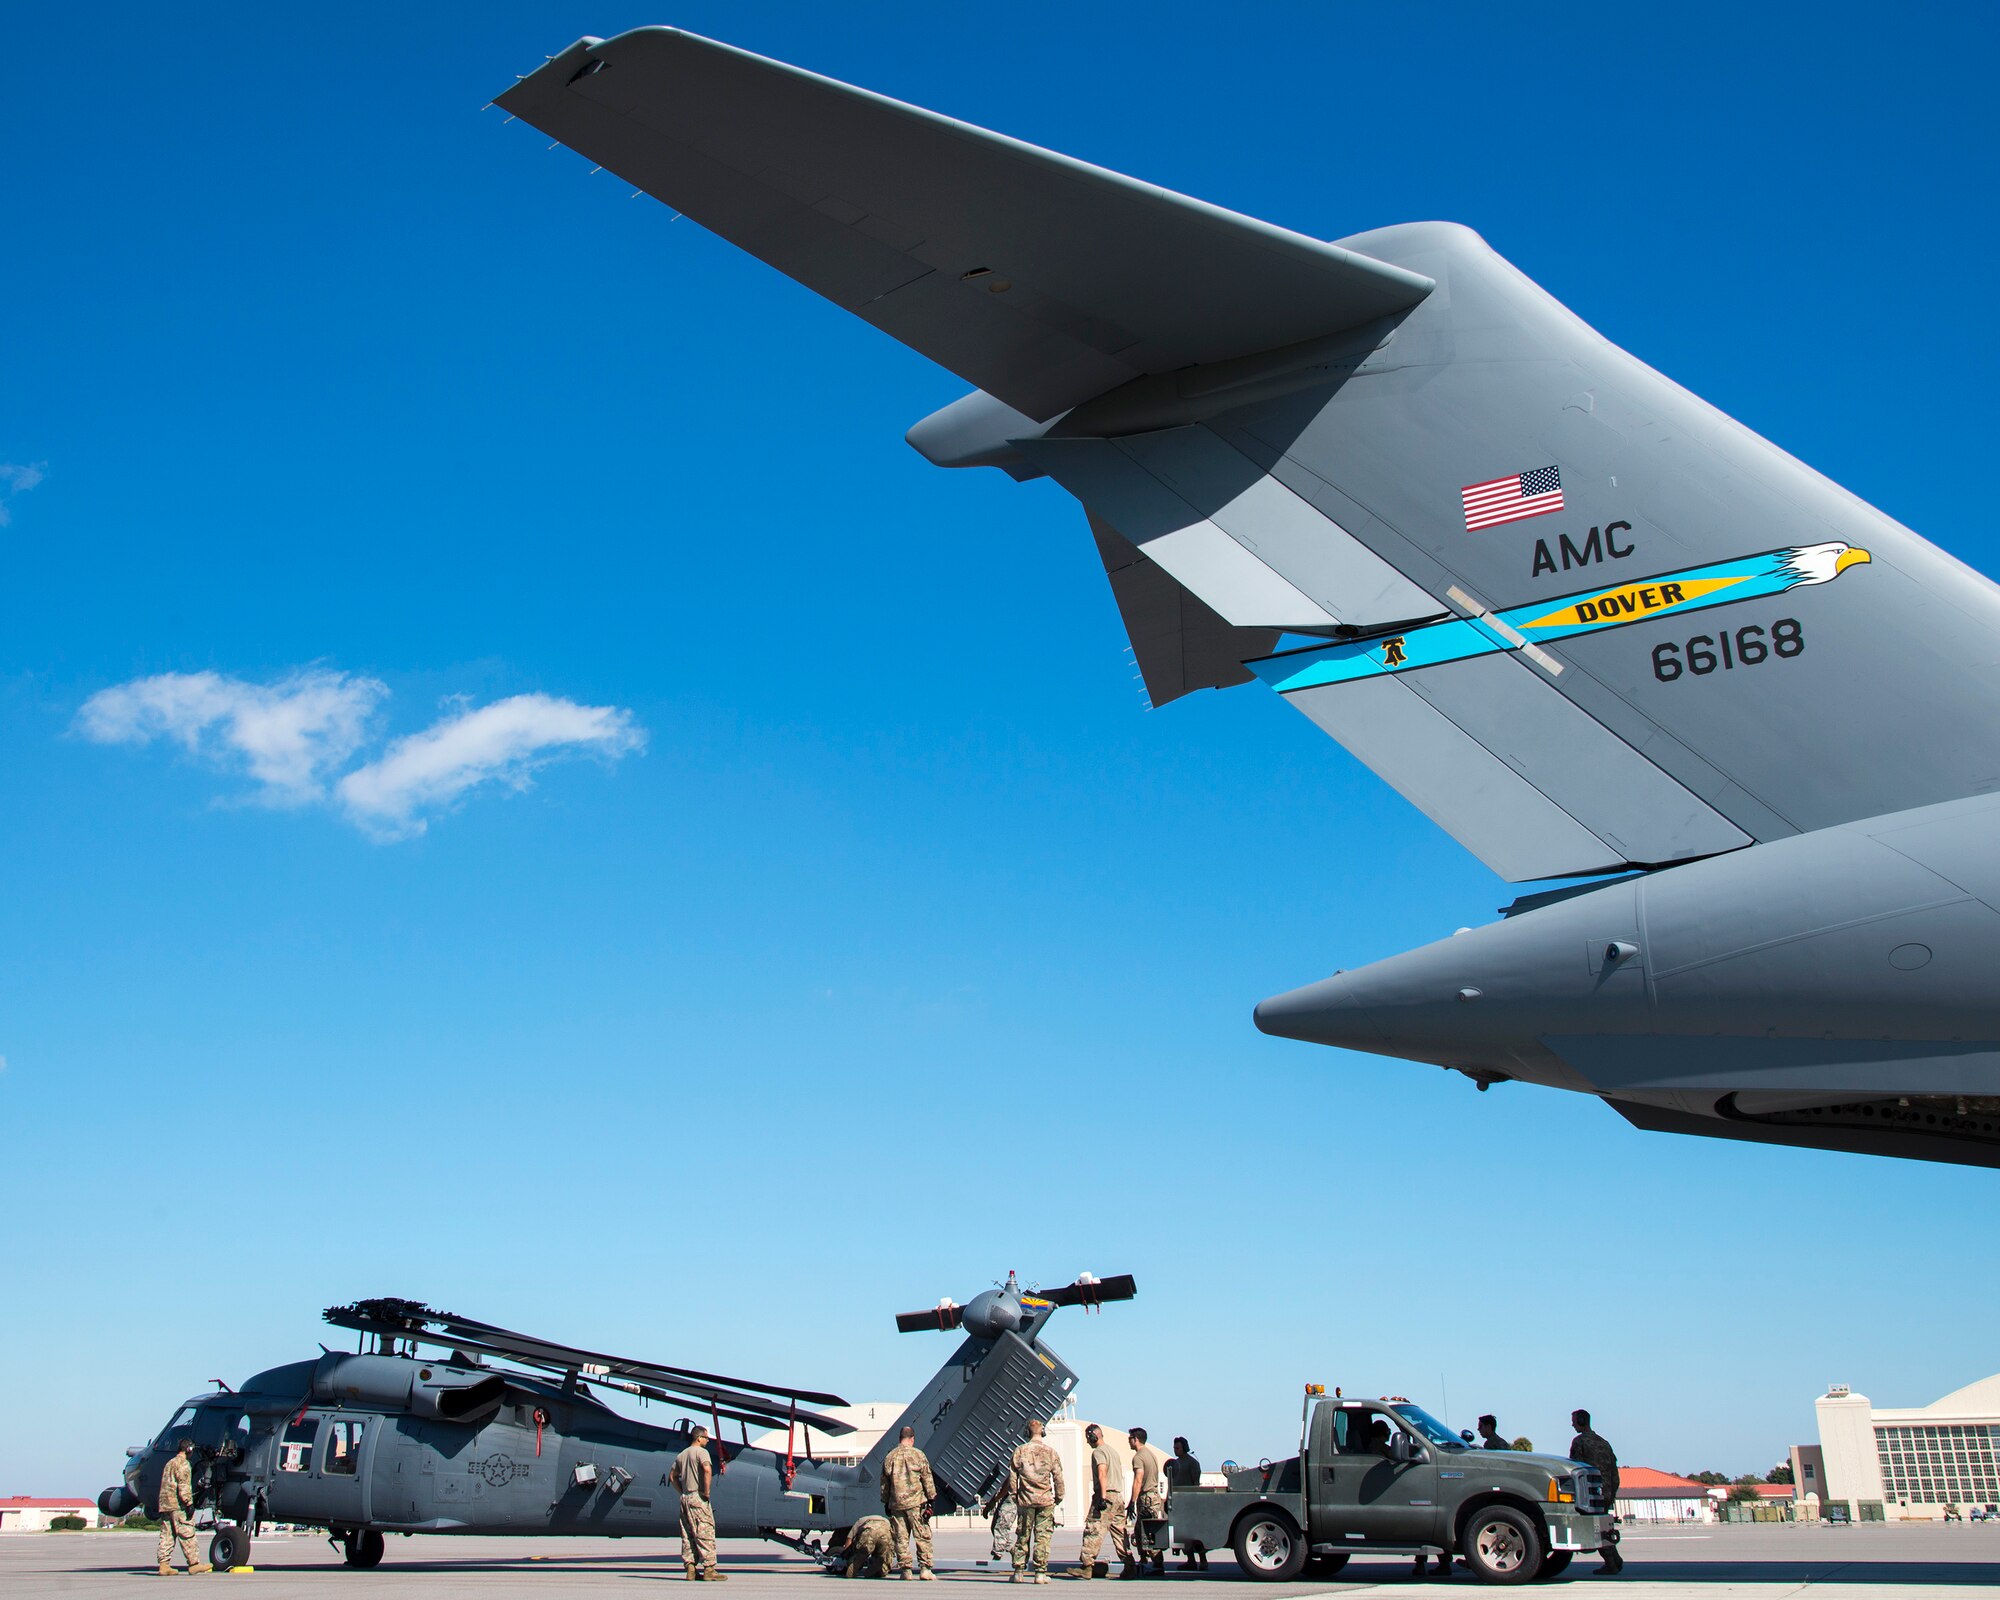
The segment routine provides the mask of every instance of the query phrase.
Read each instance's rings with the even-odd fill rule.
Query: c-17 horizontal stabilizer
[[[1006,137],[677,30],[645,27],[608,40],[583,39],[495,99],[500,106],[1032,418],[1046,419],[1133,378],[1317,339],[1409,307],[1430,291],[1425,277]]]

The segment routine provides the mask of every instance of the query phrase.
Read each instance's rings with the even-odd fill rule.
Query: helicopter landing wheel
[[[208,1562],[217,1572],[226,1572],[235,1567],[250,1565],[250,1539],[247,1526],[224,1523],[217,1526],[208,1549]]]
[[[359,1569],[375,1568],[382,1561],[385,1549],[384,1535],[380,1531],[367,1530],[347,1535],[343,1542],[343,1556],[346,1565]]]

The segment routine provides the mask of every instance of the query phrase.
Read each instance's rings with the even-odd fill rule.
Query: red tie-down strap
[[[536,1429],[535,1455],[539,1458],[542,1453],[542,1440],[543,1430],[549,1419],[547,1413],[538,1407],[533,1413]]]
[[[787,1449],[782,1472],[783,1487],[789,1492],[796,1473],[796,1465],[794,1449],[794,1439],[796,1428],[796,1399],[791,1403],[787,1434]]]
[[[720,1432],[719,1413],[716,1403],[712,1400],[711,1425],[711,1439],[713,1443],[715,1455],[715,1474],[719,1477],[726,1472],[727,1457],[725,1444]]]

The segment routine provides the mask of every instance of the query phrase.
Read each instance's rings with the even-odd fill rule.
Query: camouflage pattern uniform
[[[1147,1546],[1145,1523],[1163,1521],[1166,1515],[1166,1498],[1162,1476],[1164,1456],[1148,1443],[1134,1444],[1132,1470],[1135,1490],[1133,1504],[1137,1526],[1132,1529],[1132,1547],[1135,1557],[1142,1565],[1149,1560],[1158,1568],[1163,1566],[1163,1554]]]
[[[848,1578],[883,1577],[898,1557],[889,1519],[881,1516],[869,1516],[861,1519],[854,1525],[841,1548],[849,1556],[843,1576]]]
[[[1620,1470],[1615,1452],[1608,1442],[1591,1428],[1586,1427],[1571,1440],[1568,1456],[1596,1469],[1601,1476],[1606,1507],[1615,1508],[1620,1482]],[[1616,1545],[1607,1543],[1599,1551],[1607,1573],[1616,1573],[1622,1569],[1623,1561]]]
[[[669,1472],[669,1484],[679,1495],[682,1557],[687,1579],[718,1579],[714,1520],[711,1502],[713,1468],[706,1444],[692,1443],[677,1456]]]
[[[1602,1477],[1606,1502],[1615,1502],[1620,1484],[1620,1471],[1615,1452],[1606,1440],[1592,1429],[1586,1429],[1574,1436],[1568,1451],[1569,1457],[1596,1469]]]
[[[996,1561],[1010,1558],[1017,1531],[1018,1517],[1017,1509],[1008,1487],[1004,1483],[988,1502],[985,1509],[991,1528],[991,1558]]]
[[[1079,1576],[1087,1580],[1095,1576],[1095,1564],[1106,1533],[1111,1536],[1116,1556],[1128,1565],[1133,1561],[1127,1522],[1127,1481],[1124,1467],[1117,1454],[1107,1443],[1101,1442],[1092,1450],[1091,1465],[1093,1493],[1090,1511],[1084,1525],[1081,1553],[1082,1566]]]
[[[170,1572],[171,1555],[177,1541],[189,1572],[210,1570],[197,1556],[191,1513],[193,1506],[192,1472],[186,1454],[183,1450],[170,1457],[163,1471],[157,1507],[160,1528],[157,1559],[160,1572]]]
[[[932,1574],[932,1542],[927,1507],[937,1494],[929,1459],[913,1442],[899,1442],[884,1461],[880,1493],[888,1518],[892,1547],[892,1571],[905,1571],[904,1543],[908,1539],[920,1578]]]
[[[1041,1437],[1034,1437],[1016,1449],[1011,1461],[1010,1487],[1020,1522],[1011,1556],[1016,1579],[1029,1572],[1038,1580],[1046,1580],[1056,1505],[1065,1493],[1060,1457]]]

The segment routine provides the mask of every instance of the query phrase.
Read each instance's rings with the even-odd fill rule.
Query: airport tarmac
[[[1627,1530],[1625,1574],[1599,1580],[1593,1559],[1580,1559],[1555,1583],[1619,1591],[1637,1600],[1691,1595],[1774,1600],[1810,1589],[1815,1600],[1944,1600],[1988,1594],[2000,1578],[2000,1526],[1911,1524],[1844,1528],[1743,1525]],[[201,1580],[276,1596],[486,1595],[632,1593],[634,1585],[683,1581],[675,1540],[630,1540],[392,1537],[384,1564],[370,1572],[348,1570],[322,1537],[298,1535],[261,1538],[254,1549],[255,1571]],[[13,1600],[58,1593],[68,1596],[130,1595],[140,1582],[155,1582],[152,1534],[13,1534],[0,1538],[0,1591]],[[720,1549],[732,1600],[792,1600],[831,1581],[800,1558],[758,1541],[724,1540]],[[1293,1600],[1306,1595],[1485,1590],[1462,1571],[1451,1579],[1412,1580],[1406,1558],[1358,1558],[1335,1580],[1259,1587],[1260,1600]],[[936,1541],[940,1581],[965,1585],[1006,1583],[1007,1573],[976,1564],[987,1542],[974,1532],[948,1530]],[[1217,1557],[1207,1578],[1170,1569],[1165,1582],[1179,1589],[1240,1582],[1230,1559]],[[1073,1529],[1057,1536],[1055,1573],[1074,1567],[1079,1537]]]

